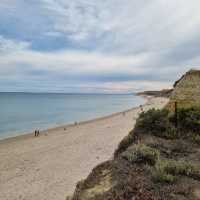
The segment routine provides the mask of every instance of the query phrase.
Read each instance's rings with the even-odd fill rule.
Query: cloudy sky
[[[96,92],[123,93],[153,89],[168,88],[183,73],[192,68],[199,68],[200,64],[200,0],[194,0],[106,0],[102,1],[96,0],[0,0],[0,91],[52,92]]]

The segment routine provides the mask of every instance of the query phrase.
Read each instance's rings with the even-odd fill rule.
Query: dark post
[[[178,125],[178,117],[177,106],[177,102],[175,100],[175,126],[177,129]]]

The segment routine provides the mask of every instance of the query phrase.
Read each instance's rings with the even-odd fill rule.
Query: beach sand
[[[99,119],[93,120],[75,125],[64,126],[48,130],[41,133],[39,137],[34,137],[34,134],[21,136],[0,141],[0,200],[65,200],[66,196],[72,194],[75,188],[76,183],[87,176],[96,165],[111,158],[120,141],[124,138],[133,127],[136,119],[141,108],[135,108],[128,111],[114,114],[110,116]],[[160,108],[164,106],[168,100],[164,98],[149,98],[143,109],[146,110],[153,107],[156,108]]]

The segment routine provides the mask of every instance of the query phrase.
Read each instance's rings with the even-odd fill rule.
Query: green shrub
[[[183,132],[189,132],[200,133],[200,107],[195,107],[197,108],[192,107],[194,108],[186,108],[178,109],[177,113],[178,123],[178,129],[182,131]],[[170,120],[171,120],[171,122],[175,123],[175,113]]]
[[[178,175],[186,176],[194,178],[199,180],[200,178],[200,167],[198,166],[196,166],[186,162],[181,162],[169,160],[159,160],[156,164],[153,173],[153,179],[157,182],[165,182],[172,183],[176,181]]]
[[[165,167],[165,170],[166,172],[171,174],[174,175],[182,175],[191,177],[199,179],[200,177],[200,167],[198,166],[193,165],[187,162],[182,162],[170,161],[169,163],[168,161]]]
[[[154,170],[152,171],[153,179],[155,182],[168,183],[173,183],[178,179],[175,176],[167,172],[166,169],[167,161],[163,160],[159,160],[156,164]]]
[[[177,139],[179,136],[178,131],[175,127],[171,126],[168,126],[167,130],[161,134],[162,137],[168,139]]]
[[[141,128],[144,132],[148,133],[152,133],[156,135],[160,135],[160,133],[162,133],[166,131],[168,127],[168,117],[167,117],[169,112],[167,110],[163,109],[162,110],[150,109],[149,111],[141,113],[137,121],[136,126],[137,128]]]
[[[199,135],[200,131],[200,108],[181,108],[183,109],[178,109],[177,114],[177,121],[178,125],[179,126],[175,127],[176,115],[173,113],[170,114],[168,110],[164,109],[161,110],[151,109],[149,111],[141,113],[137,121],[136,125],[136,129],[139,130],[144,133],[151,134],[168,139],[175,139],[182,136],[193,136]],[[197,142],[198,140],[198,136],[196,138]]]
[[[178,109],[177,114],[177,120],[178,126],[179,127],[175,128],[176,115],[174,113],[170,114],[168,110],[164,109],[161,110],[151,109],[149,111],[141,113],[137,121],[136,125],[136,129],[138,132],[138,130],[143,133],[151,134],[168,139],[173,139],[177,138],[181,136],[195,136],[200,133],[200,108],[181,108],[183,109]],[[199,136],[196,137],[196,138],[198,144],[198,138]]]
[[[168,174],[161,170],[157,170],[153,172],[153,179],[155,182],[166,183],[172,183],[176,182],[177,179],[178,178],[170,174]]]
[[[178,137],[178,132],[177,130],[169,120],[169,111],[165,109],[160,110],[152,109],[151,110],[141,113],[139,117],[136,124],[136,129],[141,131],[144,133],[151,134],[168,139],[174,139]]]
[[[198,134],[199,135],[194,135],[193,138],[193,140],[195,143],[200,145],[200,135]]]
[[[146,163],[151,165],[155,165],[155,164],[159,158],[159,151],[153,148],[149,147],[145,145],[135,145],[127,150],[127,151],[122,154],[122,157],[128,160],[129,162],[134,163]]]
[[[133,130],[131,131],[130,131],[128,135],[119,143],[118,147],[115,152],[114,155],[115,157],[119,155],[121,153],[125,151],[134,141],[134,134]]]

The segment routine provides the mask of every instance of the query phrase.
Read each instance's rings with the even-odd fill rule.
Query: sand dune
[[[139,108],[135,108],[125,112],[126,113],[118,113],[111,116],[71,126],[60,127],[43,132],[40,136],[36,138],[31,135],[26,135],[0,141],[0,199],[5,200],[64,200],[66,196],[71,194],[73,191],[77,182],[87,176],[93,167],[94,167],[101,162],[111,158],[115,149],[124,136],[126,136],[133,127],[136,119],[140,110]],[[145,110],[153,107],[160,108],[164,106],[168,100],[164,98],[150,98],[144,107]]]

